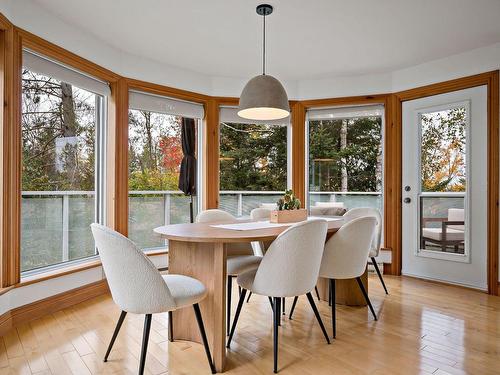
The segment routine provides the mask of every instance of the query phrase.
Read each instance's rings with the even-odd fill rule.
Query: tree
[[[363,117],[359,118],[328,120],[317,120],[309,122],[309,157],[310,161],[309,178],[311,191],[380,191],[381,183],[381,117]]]
[[[221,123],[220,134],[220,190],[284,191],[287,183],[287,130],[285,126],[277,126],[253,124]]]
[[[182,159],[182,151],[180,137],[181,117],[147,111],[129,110],[129,190],[177,190],[180,164]]]
[[[421,114],[421,178],[422,190],[435,192],[446,191],[464,192],[466,188],[466,166],[465,162],[466,142],[466,107],[458,107],[448,110]]]
[[[22,153],[23,161],[22,190],[48,190],[52,191],[65,190],[94,190],[95,132],[95,95],[84,90],[79,89],[67,83],[27,70],[23,70],[22,81],[23,108],[22,113]]]

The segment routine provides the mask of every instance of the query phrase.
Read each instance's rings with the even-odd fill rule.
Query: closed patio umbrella
[[[193,212],[193,195],[196,194],[196,168],[195,145],[195,120],[191,118],[186,118],[182,117],[181,136],[181,140],[183,155],[181,163],[178,188],[186,194],[190,196],[190,222],[194,223]]]

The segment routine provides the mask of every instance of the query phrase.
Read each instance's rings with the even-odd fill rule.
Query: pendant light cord
[[[266,22],[265,24],[266,18],[266,11],[264,11],[263,20],[263,75],[265,75],[265,71],[266,55]]]

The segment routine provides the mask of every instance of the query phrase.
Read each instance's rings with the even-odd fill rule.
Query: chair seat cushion
[[[442,240],[442,228],[422,228],[423,236],[424,237],[438,241]],[[446,241],[464,241],[464,231],[448,228],[446,232]]]
[[[202,300],[207,295],[207,291],[203,283],[196,279],[182,275],[162,275],[163,278],[167,285],[176,304],[176,308],[180,308],[192,305]]]
[[[254,292],[253,288],[252,288],[257,270],[258,269],[254,269],[243,273],[238,276],[237,281],[238,285],[242,287],[244,289]]]
[[[227,274],[229,275],[236,276],[240,274],[250,270],[257,269],[263,257],[250,255],[246,255],[244,256],[229,256],[227,259]]]

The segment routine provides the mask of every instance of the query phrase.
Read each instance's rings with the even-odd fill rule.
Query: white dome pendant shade
[[[255,120],[277,120],[289,116],[289,107],[288,98],[285,90],[281,83],[275,77],[268,75],[260,75],[251,79],[245,86],[240,97],[238,115],[243,118]]]
[[[238,112],[239,116],[246,119],[263,121],[270,120],[278,120],[289,116],[290,112],[288,98],[285,90],[281,83],[274,77],[265,74],[265,17],[272,13],[273,9],[271,5],[264,4],[257,6],[256,12],[263,17],[263,74],[253,77],[245,86],[240,96]]]

